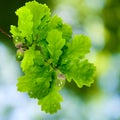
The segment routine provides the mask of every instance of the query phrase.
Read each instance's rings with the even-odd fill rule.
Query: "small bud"
[[[17,36],[13,38],[14,42],[16,48],[21,48],[23,45],[22,41],[21,43],[21,38]]]
[[[65,74],[59,73],[57,76],[56,85],[58,86],[59,90],[63,88],[65,84],[65,80],[66,82],[65,78],[66,79],[64,75]]]
[[[23,59],[24,55],[24,50],[21,48],[17,50],[16,55],[16,59],[17,61],[21,61]]]
[[[21,42],[17,43],[15,45],[16,48],[21,48],[23,45],[23,43]]]
[[[61,90],[63,88],[65,84],[65,80],[59,79],[56,80],[56,84]]]
[[[65,80],[65,78],[64,74],[60,73],[62,74],[58,74],[57,77],[57,79]]]

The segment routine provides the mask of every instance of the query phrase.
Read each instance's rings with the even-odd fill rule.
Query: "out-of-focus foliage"
[[[105,27],[105,42],[106,40],[105,49],[104,47],[105,51],[113,53],[120,52],[120,0],[106,0],[106,4],[103,10],[103,19]]]

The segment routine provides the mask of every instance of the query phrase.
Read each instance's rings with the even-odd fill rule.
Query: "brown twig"
[[[12,39],[12,36],[7,33],[0,27],[0,32],[11,39]]]

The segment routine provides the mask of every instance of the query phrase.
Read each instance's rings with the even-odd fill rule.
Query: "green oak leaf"
[[[63,23],[62,24],[62,20],[59,16],[55,15],[53,16],[52,16],[48,24],[48,29],[50,30],[55,29],[59,28],[57,29],[61,28]]]
[[[62,30],[62,37],[65,39],[67,39],[65,40],[69,42],[72,38],[72,30],[71,26],[65,23],[62,25],[61,32]]]
[[[32,39],[33,29],[32,31],[33,25],[33,16],[30,11],[27,7],[24,6],[20,8],[16,11],[16,15],[18,16],[18,28],[21,33],[21,36],[26,38],[29,43],[33,42],[32,41]]]
[[[33,16],[33,28],[35,29],[41,24],[41,20],[45,17],[49,18],[50,16],[50,9],[44,4],[45,5],[41,4],[37,3],[39,2],[33,1],[32,2],[28,2],[25,4],[26,8],[28,8],[32,14]]]
[[[33,1],[32,2],[28,2],[25,4],[26,8],[28,8],[33,16],[33,38],[36,39],[39,37],[36,37],[36,35],[39,36],[39,34],[41,31],[42,28],[44,32],[44,30],[43,27],[46,26],[46,22],[48,22],[50,17],[50,13],[51,15],[50,10],[44,3],[44,5],[42,4],[37,3],[39,2]],[[41,36],[45,34],[40,34],[40,36]]]
[[[65,75],[68,81],[71,82],[72,80],[76,83],[78,87],[82,87],[83,85],[90,86],[92,82],[93,83],[94,82],[93,78],[95,69],[95,66],[91,63],[88,62],[88,60],[74,60],[72,61],[67,64],[62,66],[61,69],[61,70]]]
[[[66,64],[66,61],[67,63],[70,59],[70,61],[74,59],[78,59],[79,57],[79,59],[84,57],[87,52],[88,54],[91,45],[90,42],[90,41],[89,37],[82,35],[75,35],[73,39],[69,44],[68,42],[68,48],[67,48],[63,57],[62,64]]]
[[[26,72],[24,76],[18,78],[18,81],[17,86],[19,91],[24,92],[28,92],[29,96],[33,98],[37,98],[39,99],[47,95],[49,91],[50,84],[51,78],[52,80],[51,76],[51,72],[49,72],[49,67],[42,67],[34,66],[28,69],[30,70]]]
[[[62,97],[59,92],[55,91],[51,91],[48,95],[43,98],[39,100],[38,104],[41,105],[43,111],[45,111],[47,113],[51,113],[52,114],[58,111],[61,107],[60,102],[64,101],[63,100]]]
[[[39,50],[35,50],[35,47],[33,46],[29,48],[29,49],[24,52],[24,57],[21,63],[21,68],[22,68],[24,72],[28,70],[29,70],[29,68],[35,64],[42,65],[44,64],[44,60],[42,55]]]
[[[65,44],[65,39],[62,38],[62,32],[61,32],[56,29],[55,29],[53,30],[52,30],[49,32],[47,37],[48,47],[47,47],[50,54],[50,57],[52,61],[53,66],[56,66],[60,56],[62,54],[62,50],[61,50]]]

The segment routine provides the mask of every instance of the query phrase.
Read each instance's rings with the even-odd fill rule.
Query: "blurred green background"
[[[15,59],[15,54],[16,50],[11,40],[1,33],[0,34],[0,120],[120,120],[120,58],[120,0],[74,0],[35,0],[41,3],[46,3],[51,10],[52,14],[56,14],[62,17],[63,20],[71,25],[73,29],[73,33],[78,34],[84,34],[90,36],[92,44],[91,52],[87,56],[90,62],[93,62],[96,66],[95,83],[90,87],[84,87],[80,89],[73,83],[67,83],[61,93],[63,95],[64,101],[62,104],[62,107],[60,111],[53,115],[46,114],[40,110],[40,106],[37,105],[37,101],[28,97],[25,93],[19,93],[16,88],[17,78],[21,73],[20,69],[19,64]],[[4,29],[9,34],[10,24],[17,25],[17,17],[14,12],[18,8],[24,5],[24,3],[31,0],[6,0],[0,0],[0,28]]]

